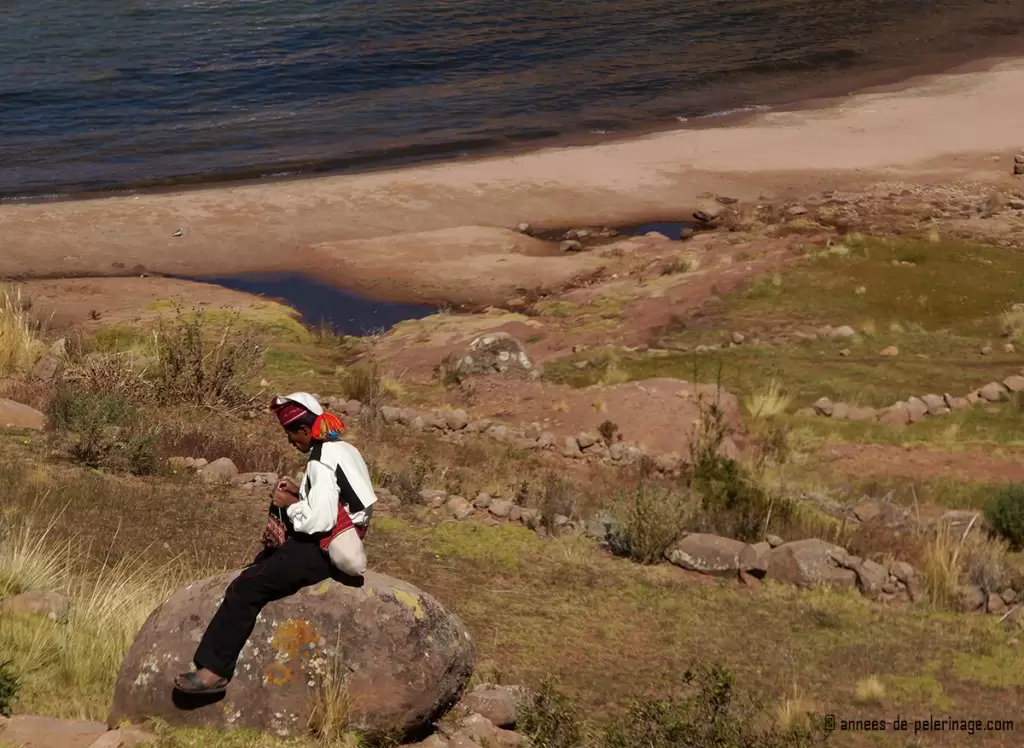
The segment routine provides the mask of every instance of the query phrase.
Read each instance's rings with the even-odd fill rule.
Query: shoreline
[[[582,258],[554,256],[550,245],[502,228],[525,222],[539,229],[685,219],[710,195],[726,195],[744,202],[791,197],[831,189],[851,189],[883,181],[973,180],[1010,187],[1013,155],[1024,145],[1024,58],[999,58],[970,64],[955,74],[929,75],[843,97],[814,100],[808,106],[742,115],[735,121],[676,128],[599,144],[529,149],[523,152],[372,171],[134,194],[0,204],[0,277],[167,275],[192,277],[260,272],[312,272],[324,282],[396,301],[478,301],[496,296],[484,287],[515,265],[545,279],[553,268],[587,270]]]
[[[582,130],[501,145],[487,146],[458,155],[458,148],[441,145],[429,153],[391,159],[357,155],[350,158],[361,163],[350,166],[336,166],[328,162],[295,167],[284,165],[253,166],[251,171],[268,170],[266,174],[231,176],[227,173],[206,178],[199,175],[187,175],[160,180],[155,184],[135,183],[122,186],[40,194],[0,196],[0,209],[8,205],[28,205],[99,200],[112,198],[172,194],[237,187],[284,184],[299,181],[399,172],[447,164],[460,164],[504,159],[556,149],[614,145],[676,132],[737,127],[750,123],[767,114],[817,111],[858,96],[906,91],[938,79],[987,72],[1006,64],[1024,59],[1024,44],[1019,51],[965,60],[922,63],[895,73],[881,70],[864,71],[850,87],[826,83],[807,90],[798,99],[751,104],[720,112],[686,118],[661,119],[619,131],[603,133]]]

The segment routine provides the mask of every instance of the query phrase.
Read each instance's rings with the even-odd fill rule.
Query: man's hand
[[[272,503],[275,507],[286,508],[296,503],[300,500],[297,495],[279,488],[273,493]]]
[[[287,476],[279,479],[276,485],[276,490],[283,491],[297,496],[299,492],[299,487]]]

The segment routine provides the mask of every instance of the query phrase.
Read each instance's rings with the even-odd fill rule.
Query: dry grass
[[[6,288],[0,288],[0,378],[25,373],[45,350],[45,345],[39,336],[37,327],[29,317],[27,309],[30,305],[22,296],[20,288],[13,291]]]
[[[148,615],[184,582],[181,566],[149,565],[141,558],[130,558],[97,568],[86,564],[87,552],[69,553],[73,545],[51,540],[48,532],[42,532],[34,542],[15,541],[16,552],[0,554],[0,579],[6,580],[1,597],[26,589],[45,589],[62,593],[72,602],[68,621],[59,623],[35,616],[11,613],[0,615],[0,650],[6,652],[23,681],[19,704],[23,711],[69,718],[104,720],[122,659]],[[28,522],[15,521],[14,538],[30,538],[36,529]]]
[[[350,721],[347,668],[338,656],[333,656],[325,671],[319,675],[315,688],[309,726],[312,733],[321,744],[333,748],[359,748],[360,742],[358,735],[348,729]]]
[[[975,585],[987,590],[998,591],[1006,579],[1008,547],[1006,543],[973,530],[974,520],[962,533],[955,533],[948,524],[942,523],[925,534],[919,561],[924,578],[927,595],[932,604],[938,608],[955,609],[959,590],[966,585]]]
[[[1005,310],[1000,316],[1000,320],[1002,328],[1002,332],[1004,336],[1017,343],[1024,342],[1024,305],[1018,303]]]
[[[785,732],[810,729],[812,725],[812,718],[818,711],[813,701],[803,694],[798,686],[794,683],[791,695],[782,700],[775,712],[775,723],[779,729]]]
[[[881,679],[876,675],[871,675],[858,681],[856,685],[854,699],[857,704],[881,704],[885,696],[885,687]]]
[[[744,407],[751,419],[755,420],[771,418],[785,413],[791,402],[791,398],[784,393],[776,380],[772,379],[765,391],[756,393],[745,398]]]

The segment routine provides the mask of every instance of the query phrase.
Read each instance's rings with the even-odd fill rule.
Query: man
[[[344,427],[339,418],[326,412],[311,394],[301,392],[273,399],[271,406],[292,445],[309,458],[299,486],[286,478],[279,480],[273,493],[270,518],[263,535],[264,550],[229,584],[222,603],[210,623],[194,655],[195,671],[178,675],[174,685],[181,692],[212,694],[223,693],[234,673],[238,657],[255,626],[258,615],[266,604],[293,594],[304,588],[334,576],[335,569],[348,577],[360,578],[367,568],[363,541],[376,499],[366,464],[356,448],[338,438]]]

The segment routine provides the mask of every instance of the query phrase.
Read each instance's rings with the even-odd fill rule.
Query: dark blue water
[[[327,325],[337,334],[361,336],[386,330],[404,320],[419,319],[438,312],[437,307],[382,301],[314,281],[303,275],[274,273],[219,277],[188,278],[187,280],[210,283],[241,292],[260,295],[276,300],[280,300],[300,313],[304,321],[311,326]]]
[[[559,136],[607,134],[830,93],[1010,50],[1024,29],[1024,2],[1013,0],[578,0],[388,0],[3,0],[0,15],[0,198],[374,166],[466,154]]]

